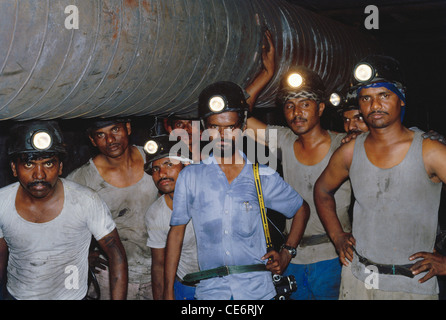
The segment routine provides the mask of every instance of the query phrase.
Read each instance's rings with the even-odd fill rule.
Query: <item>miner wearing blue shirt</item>
[[[230,82],[217,82],[203,90],[199,98],[199,110],[200,116],[214,146],[213,153],[199,164],[189,166],[183,169],[178,178],[176,185],[170,231],[167,242],[165,264],[165,299],[174,299],[173,286],[186,224],[191,218],[196,234],[199,265],[202,277],[196,288],[196,299],[217,300],[231,299],[244,300],[273,299],[276,295],[271,273],[280,274],[285,270],[295,251],[304,231],[309,215],[309,207],[297,192],[291,187],[271,168],[261,165],[259,170],[265,206],[282,213],[288,218],[294,217],[292,227],[285,243],[279,252],[272,250],[267,253],[265,236],[253,172],[253,165],[237,147],[245,125],[248,109],[243,92],[238,85]],[[222,276],[221,271],[227,272]]]

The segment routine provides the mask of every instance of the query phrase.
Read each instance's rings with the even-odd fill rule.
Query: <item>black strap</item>
[[[386,264],[382,264],[376,263],[358,254],[358,253],[354,247],[353,248],[354,251],[358,257],[359,261],[367,267],[368,266],[374,266],[378,269],[378,273],[382,274],[395,275],[400,275],[412,278],[415,277],[410,269],[413,265],[413,264],[400,265]]]
[[[299,247],[304,248],[302,247],[317,245],[324,243],[327,243],[332,242],[327,234],[317,234],[319,235],[314,235],[303,237],[300,242]]]

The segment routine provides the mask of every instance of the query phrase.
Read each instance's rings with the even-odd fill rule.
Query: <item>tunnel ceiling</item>
[[[444,60],[446,53],[446,1],[442,0],[425,1],[409,0],[341,0],[337,1],[325,0],[287,0],[290,4],[295,4],[315,13],[346,25],[366,34],[371,35],[380,41],[388,54],[393,56],[399,60],[406,75],[406,84],[408,88],[408,105],[405,122],[408,126],[412,125],[427,130],[431,129],[446,134],[446,126],[443,120],[446,116],[446,109],[443,102],[444,101],[443,92],[446,87],[446,64]],[[371,3],[379,8],[379,30],[367,30],[364,25],[365,19],[368,15],[363,10]]]
[[[372,4],[378,7],[379,11],[379,20],[380,28],[369,32],[385,41],[391,41],[397,39],[399,44],[416,45],[427,45],[435,47],[446,43],[446,1],[442,0],[433,1],[401,0],[377,0],[373,1],[365,0],[343,0],[339,1],[325,0],[286,0],[289,2],[352,27],[356,28],[361,31],[365,31],[364,22],[367,15],[364,12],[365,7]]]

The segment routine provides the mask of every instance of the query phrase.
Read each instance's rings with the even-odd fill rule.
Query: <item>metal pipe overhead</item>
[[[276,47],[278,69],[274,78],[259,98],[258,107],[272,106],[280,74],[292,65],[302,64],[317,71],[325,81],[329,90],[342,89],[348,82],[352,64],[372,50],[374,45],[370,40],[344,26],[281,0],[44,0],[0,0],[0,120],[63,119],[120,116],[165,115],[174,113],[188,117],[196,116],[196,102],[201,89],[214,81],[229,80],[246,87],[261,67],[261,49],[264,25],[272,31]],[[67,29],[64,22],[72,15],[64,11],[68,5],[75,5],[78,10],[78,29]]]

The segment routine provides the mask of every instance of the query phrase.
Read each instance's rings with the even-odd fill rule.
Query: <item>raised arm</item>
[[[263,66],[262,69],[252,82],[246,89],[246,90],[250,96],[247,101],[249,107],[249,111],[252,112],[253,108],[258,97],[261,92],[264,88],[271,80],[274,75],[275,71],[275,49],[274,45],[270,31],[266,31],[264,37],[264,44],[262,48],[262,62]],[[259,120],[253,117],[249,117],[247,121],[247,129],[251,129],[253,130],[248,130],[247,134],[252,138],[257,140],[259,142],[264,143],[264,136],[258,136],[257,129],[266,129],[266,124]],[[252,132],[254,135],[248,134]]]
[[[250,96],[247,101],[251,112],[257,99],[261,92],[274,76],[275,68],[275,49],[271,34],[269,30],[267,30],[264,35],[264,39],[262,49],[262,62],[263,66],[261,70],[249,85],[246,89],[247,92]]]
[[[174,289],[174,283],[180,257],[183,242],[185,231],[186,225],[180,225],[176,226],[171,226],[167,239],[165,260],[164,271],[164,300],[175,300]]]
[[[109,264],[111,299],[114,300],[122,300],[126,299],[127,294],[128,280],[128,270],[127,259],[126,255],[125,250],[120,240],[116,227],[112,232],[102,238],[98,242],[100,246],[104,251],[108,258]]]
[[[336,213],[336,205],[334,195],[336,191],[348,177],[353,153],[354,141],[344,145],[334,152],[326,168],[316,182],[314,188],[314,200],[318,215],[330,238],[333,242],[338,252],[341,261],[344,265],[348,265],[347,259],[351,261],[353,257],[353,251],[352,246],[356,244],[352,235],[344,232]]]

